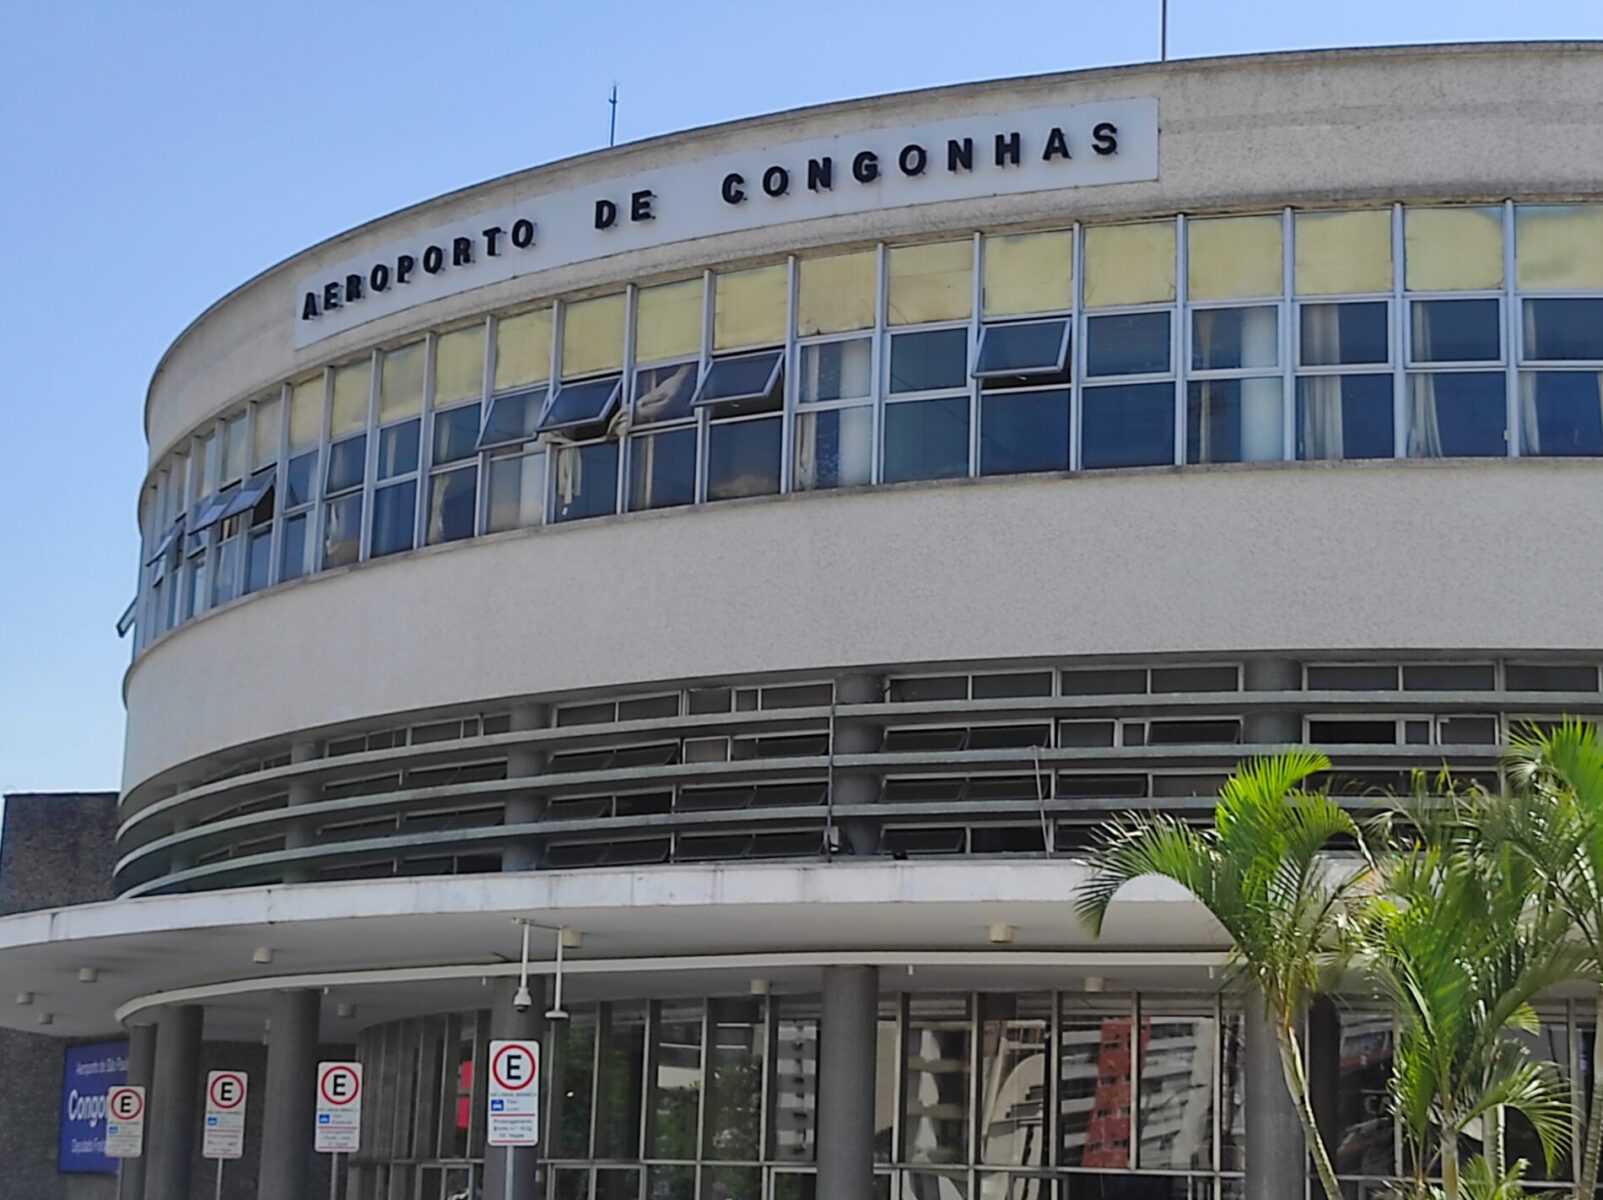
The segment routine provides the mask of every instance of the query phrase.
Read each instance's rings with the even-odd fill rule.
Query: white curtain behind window
[[[1412,455],[1438,457],[1442,455],[1441,429],[1437,405],[1436,378],[1434,374],[1423,373],[1413,376],[1410,387],[1409,450]],[[1413,358],[1417,361],[1430,361],[1432,345],[1431,312],[1445,315],[1454,308],[1450,305],[1416,304],[1412,305],[1412,334]]]
[[[1301,381],[1302,395],[1306,400],[1303,413],[1304,451],[1306,457],[1318,459],[1338,459],[1343,457],[1342,410],[1342,380],[1338,375],[1307,377]],[[1339,361],[1340,309],[1337,305],[1319,305],[1303,311],[1304,358],[1323,363]]]

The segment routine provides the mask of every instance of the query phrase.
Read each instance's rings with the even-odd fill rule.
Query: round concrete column
[[[543,797],[534,791],[520,791],[509,795],[505,803],[504,824],[510,826],[532,823],[540,818],[544,804]],[[507,841],[502,850],[502,871],[525,871],[534,869],[538,862],[538,842],[532,838],[524,837]],[[545,770],[548,756],[542,750],[520,746],[509,751],[507,773],[509,779],[538,776]],[[510,715],[510,727],[513,732],[522,732],[547,728],[551,719],[550,707],[542,704],[522,704],[514,707]]]
[[[847,769],[835,768],[832,775],[832,803],[836,806],[857,806],[878,803],[882,780],[877,772],[857,768]],[[833,756],[872,754],[879,750],[884,735],[880,723],[854,718],[837,717],[834,724]],[[875,675],[854,674],[837,677],[835,681],[835,701],[837,706],[875,704],[883,701],[883,680]],[[877,850],[879,838],[878,822],[847,817],[839,822],[844,838],[842,849],[857,855],[871,855]]]
[[[506,1147],[486,1146],[482,1194],[485,1200],[503,1200],[506,1196],[518,1200],[536,1200],[539,1196],[539,1147]],[[545,1012],[547,1007],[544,984],[541,980],[531,980],[530,986],[533,1002],[526,1012],[518,1012],[511,1003],[517,988],[517,979],[501,979],[495,985],[490,1020],[490,1036],[492,1040],[540,1040],[542,1064],[547,1057]],[[512,1175],[510,1191],[508,1185],[509,1161]]]
[[[316,990],[274,992],[271,1001],[258,1194],[259,1200],[299,1200],[308,1195],[309,1170],[312,1158],[320,995]]]
[[[879,973],[878,967],[825,967],[823,971],[817,1104],[818,1196],[836,1200],[874,1200],[873,1176]]]
[[[1308,1159],[1301,1124],[1285,1083],[1275,1032],[1256,993],[1248,998],[1245,1035],[1245,1133],[1246,1137],[1245,1200],[1299,1200],[1307,1194]]]
[[[285,834],[285,849],[305,848],[314,842],[315,831],[311,820],[305,818],[288,823]],[[315,802],[318,798],[320,789],[316,783],[299,781],[289,784],[287,806],[291,808]],[[291,764],[301,764],[320,758],[322,754],[322,747],[316,742],[304,741],[291,745]],[[284,870],[284,883],[305,882],[309,877],[309,869],[300,865],[291,865]]]
[[[156,1050],[157,1029],[155,1025],[129,1027],[129,1059],[127,1083],[133,1086],[144,1086],[147,1090],[147,1100],[151,1092]],[[144,1200],[146,1175],[147,1156],[121,1160],[117,1194],[117,1200]]]
[[[159,1014],[151,1090],[148,1099],[149,1113],[147,1155],[146,1195],[155,1200],[189,1197],[197,1130],[200,1122],[200,1058],[203,1011],[198,1005],[165,1007]]]
[[[1245,742],[1281,745],[1299,745],[1303,741],[1301,712],[1294,711],[1253,713],[1250,709],[1244,721],[1243,737]],[[1301,664],[1294,660],[1274,658],[1249,658],[1244,664],[1243,681],[1246,692],[1283,691],[1301,690]]]

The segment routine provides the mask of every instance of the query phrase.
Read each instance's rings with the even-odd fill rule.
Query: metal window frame
[[[770,399],[784,374],[786,351],[784,347],[768,347],[755,350],[745,349],[735,353],[727,353],[710,359],[697,384],[690,407],[695,410],[713,410],[716,416],[728,417],[737,416],[774,415],[769,412],[758,414],[717,414],[716,410],[722,407],[756,402]],[[720,366],[741,360],[766,358],[772,356],[772,364],[763,387],[759,390],[718,397],[706,397],[705,392],[714,374]]]
[[[1054,375],[1062,371],[1067,363],[1067,353],[1072,330],[1072,315],[1066,312],[1059,315],[1015,320],[995,321],[982,325],[973,357],[974,361],[970,373],[972,378],[979,380],[1016,377],[1025,378],[1041,375]],[[983,357],[988,339],[993,332],[1026,326],[1044,326],[1060,323],[1062,330],[1056,357],[1050,364],[1008,369],[996,368],[986,370],[983,365]]]
[[[621,401],[624,375],[608,373],[579,379],[560,381],[554,385],[536,427],[536,434],[561,433],[565,431],[606,424]],[[599,386],[610,381],[611,385],[601,405],[594,414],[580,419],[566,419],[558,423],[552,422],[553,413],[566,391]]]

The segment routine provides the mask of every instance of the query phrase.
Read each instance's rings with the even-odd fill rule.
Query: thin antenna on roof
[[[618,98],[618,88],[616,82],[612,86],[609,101],[611,112],[609,134],[609,147],[615,145],[616,135],[616,122]]]
[[[1168,62],[1168,0],[1161,0],[1160,62]]]

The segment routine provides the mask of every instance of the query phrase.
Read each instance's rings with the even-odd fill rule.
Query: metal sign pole
[[[509,1145],[506,1149],[505,1180],[505,1200],[514,1200],[515,1154],[517,1147]]]
[[[215,1189],[215,1196],[216,1200],[222,1200],[223,1178],[223,1171],[224,1159],[218,1158],[217,1163]]]
[[[331,1156],[330,1186],[329,1193],[330,1200],[337,1200],[338,1184],[338,1169],[340,1156],[338,1152],[334,1152]]]

